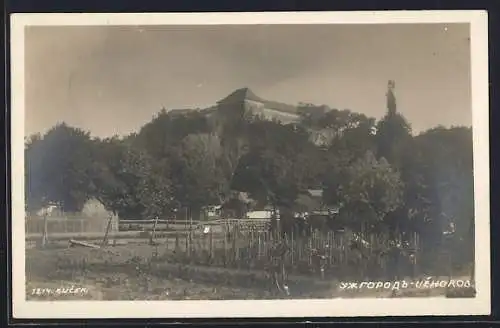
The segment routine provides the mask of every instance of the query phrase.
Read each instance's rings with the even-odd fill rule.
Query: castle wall
[[[261,116],[265,119],[270,120],[275,119],[285,124],[298,122],[300,120],[300,116],[298,114],[290,113],[285,112],[270,108],[266,108],[264,104],[256,101],[245,100],[245,111],[251,112],[252,114]]]

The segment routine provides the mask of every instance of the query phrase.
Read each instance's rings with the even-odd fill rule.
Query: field
[[[274,298],[267,285],[262,284],[264,278],[253,272],[240,272],[218,268],[205,268],[172,264],[165,261],[152,261],[153,250],[151,246],[138,244],[131,246],[117,246],[112,248],[113,254],[100,250],[85,248],[53,249],[33,249],[27,250],[27,299],[46,299],[51,297],[32,295],[33,288],[55,288],[63,286],[70,286],[87,287],[91,292],[85,298],[100,300],[135,300],[208,299],[262,299]]]
[[[37,247],[26,250],[26,295],[29,300],[66,299],[117,300],[162,300],[245,299],[273,299],[286,297],[279,294],[265,270],[247,267],[239,268],[229,265],[203,265],[193,260],[180,260],[178,251],[182,242],[171,238],[157,240],[158,245],[152,246],[148,244],[148,239],[123,239],[120,244],[99,249],[80,247],[67,247],[67,242],[56,241],[43,249]],[[446,291],[442,288],[419,290],[411,289],[398,291],[369,289],[357,290],[340,290],[340,280],[333,278],[322,279],[315,275],[291,274],[288,278],[290,290],[289,298],[379,297],[444,296]],[[50,295],[38,292],[47,288],[54,290],[60,288],[87,288],[87,293],[75,295]],[[184,257],[189,248],[185,248],[180,253]]]

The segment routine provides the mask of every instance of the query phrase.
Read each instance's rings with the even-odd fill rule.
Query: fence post
[[[189,253],[190,257],[193,251],[192,233],[193,228],[192,217],[192,211],[189,211],[189,245],[190,248]]]
[[[299,234],[299,237],[296,242],[297,256],[297,262],[300,263],[302,259],[302,250],[303,244],[301,236]]]
[[[112,218],[112,214],[111,216],[110,214],[108,220],[104,237],[101,244],[101,247],[106,245],[108,240],[108,236],[111,225]]]
[[[257,249],[257,259],[260,260],[261,252],[261,233],[258,233],[258,234],[257,238],[258,236],[257,244],[258,242]]]
[[[169,230],[165,231],[166,245],[166,250],[168,253],[169,247],[169,231],[167,231]]]
[[[156,228],[158,220],[158,216],[155,216],[155,220],[153,226],[152,231],[150,235],[150,242],[149,240],[150,245],[153,245],[154,243]]]
[[[48,226],[47,219],[48,221],[47,214],[48,213],[44,213],[44,224],[42,238],[42,247],[45,247],[48,241]]]
[[[212,262],[213,256],[213,231],[212,227],[210,227],[209,234],[209,250],[210,258],[210,262]]]
[[[314,232],[311,231],[311,235],[309,241],[309,251],[307,255],[308,255],[308,262],[310,268],[312,265],[312,252],[313,246]]]

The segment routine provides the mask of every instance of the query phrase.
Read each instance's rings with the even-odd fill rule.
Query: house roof
[[[286,104],[274,101],[269,101],[257,96],[250,88],[246,87],[238,89],[230,94],[228,96],[217,102],[219,104],[229,104],[242,102],[248,100],[262,103],[266,108],[272,109],[283,112],[297,114],[297,110],[298,110],[296,106]]]
[[[316,197],[321,198],[323,194],[323,190],[321,189],[310,189],[308,190],[309,194],[313,197]]]
[[[236,90],[230,94],[228,96],[217,102],[219,104],[241,102],[245,100],[249,100],[259,102],[263,102],[264,100],[259,97],[251,90],[247,87],[243,88],[241,88]]]

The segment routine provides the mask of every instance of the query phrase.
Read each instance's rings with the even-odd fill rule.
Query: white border
[[[489,157],[488,47],[487,13],[483,11],[385,11],[379,12],[226,13],[184,13],[178,14],[150,13],[126,14],[11,14],[11,55],[12,107],[11,111],[12,151],[12,235],[13,317],[18,318],[163,318],[288,317],[382,316],[435,315],[490,315],[490,300]],[[389,24],[412,24],[419,23],[471,23],[471,60],[475,190],[476,236],[475,240],[477,297],[473,299],[360,299],[245,301],[89,301],[29,302],[25,299],[24,182],[24,27],[30,25],[60,26],[103,25],[197,25],[220,24]]]

